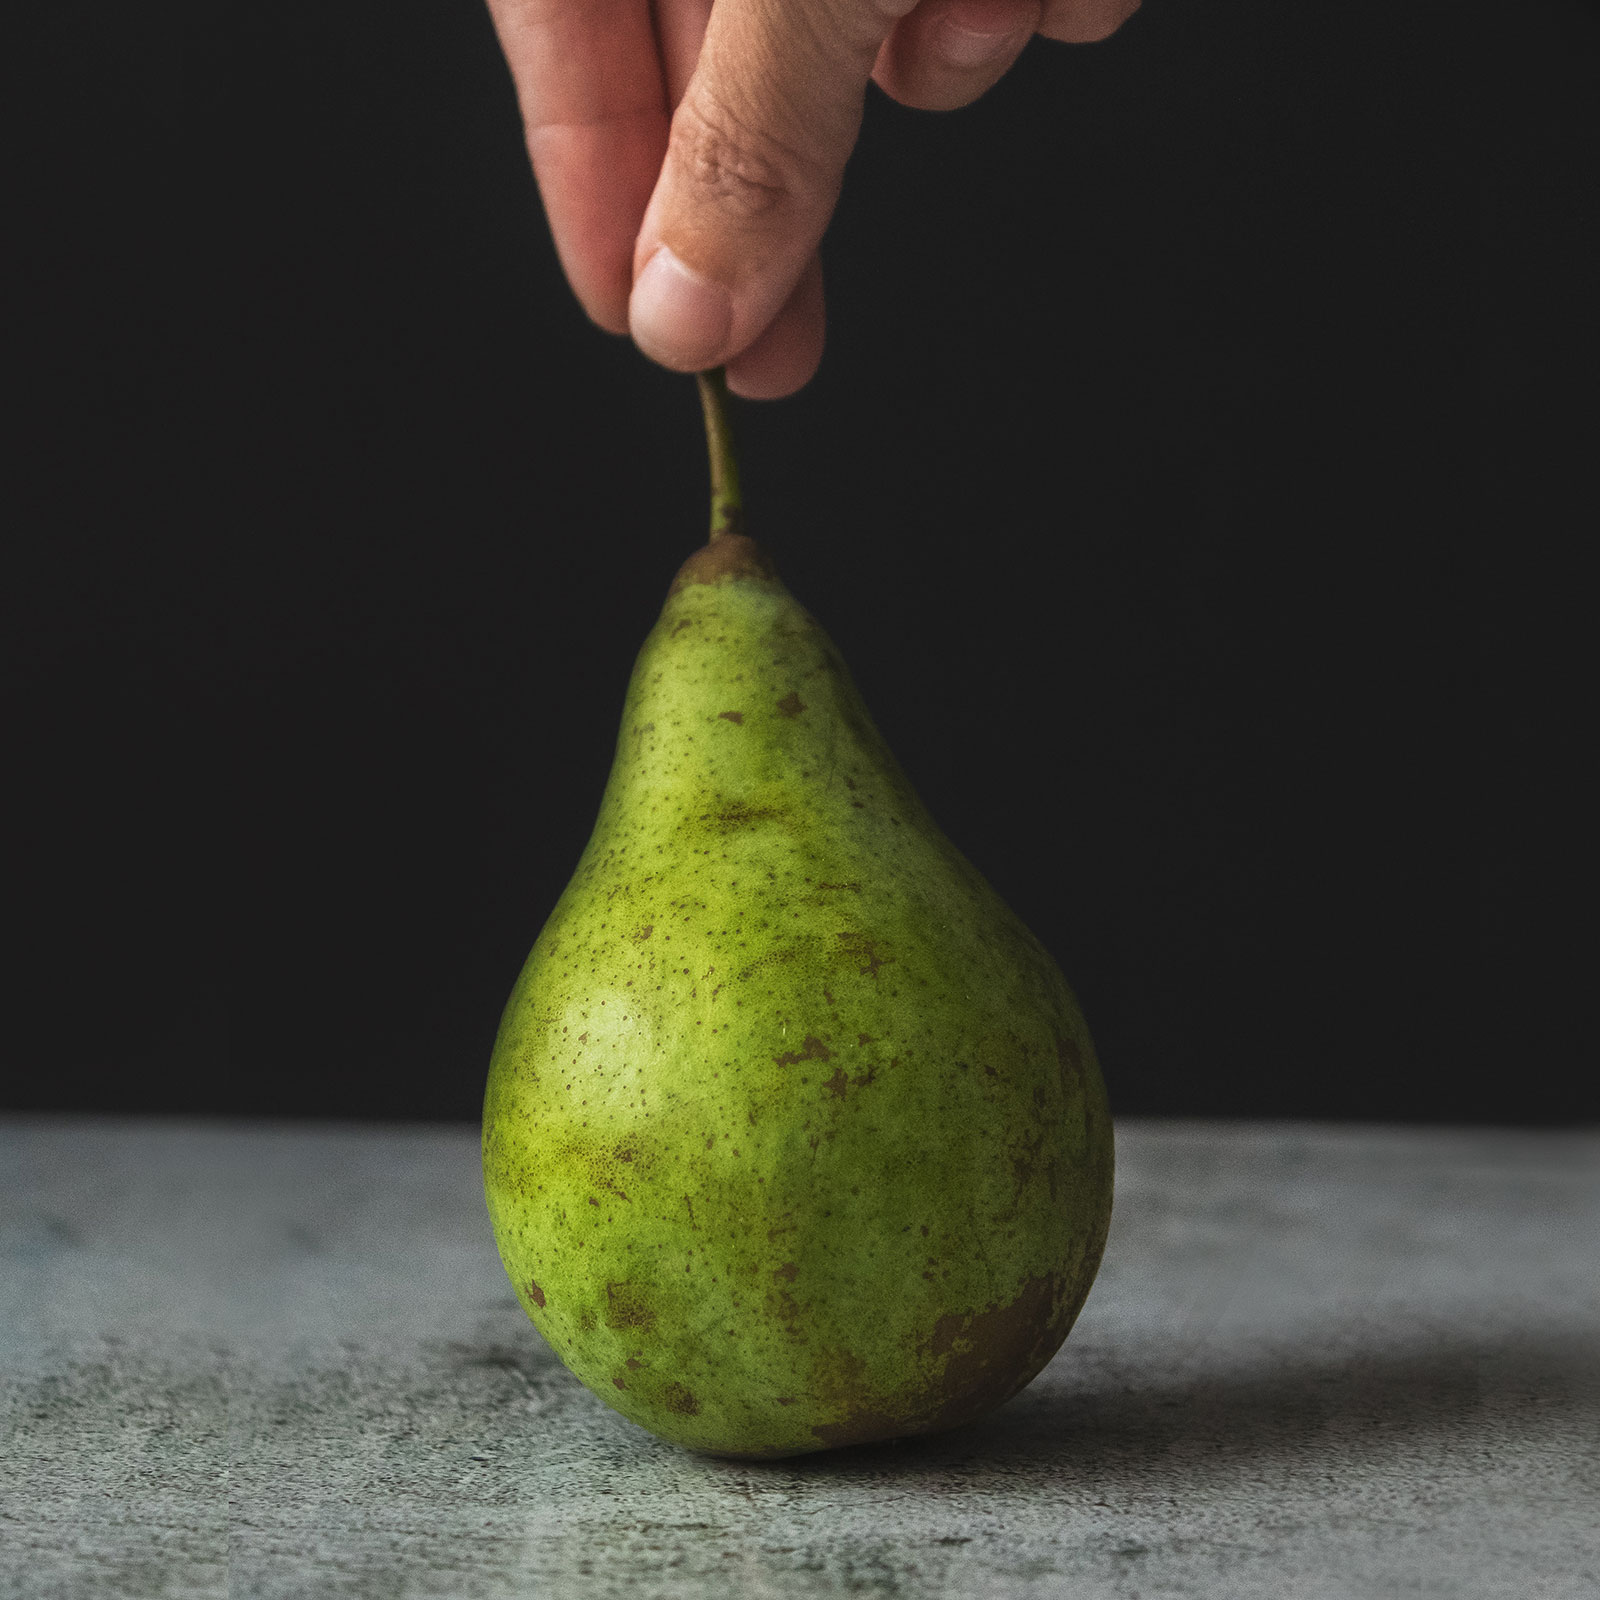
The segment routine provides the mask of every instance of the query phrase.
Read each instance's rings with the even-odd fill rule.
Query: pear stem
[[[731,427],[724,369],[719,368],[697,373],[697,379],[704,415],[710,465],[711,499],[710,543],[727,534],[740,534],[743,530],[743,511],[738,462]]]

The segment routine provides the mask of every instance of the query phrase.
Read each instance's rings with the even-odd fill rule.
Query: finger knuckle
[[[684,100],[672,122],[671,137],[672,153],[701,196],[734,219],[750,223],[759,222],[791,204],[806,188],[805,164],[798,155],[771,136],[762,133],[723,104],[703,95]]]

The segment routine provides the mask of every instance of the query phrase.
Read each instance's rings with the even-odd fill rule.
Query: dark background
[[[1083,998],[1120,1111],[1541,1122],[1596,1113],[1578,1016],[1589,971],[1548,928],[1586,907],[1564,823],[1592,722],[1568,691],[1588,613],[1575,559],[1592,542],[1600,31],[1580,5],[1151,0],[1116,40],[1086,49],[1034,45],[1007,83],[973,111],[931,118],[874,98],[826,252],[832,333],[822,374],[798,399],[740,410],[753,527],[833,635],[933,813],[1058,957]],[[704,465],[693,389],[587,325],[560,283],[488,21],[474,0],[292,0],[227,16],[90,5],[37,18],[18,150],[14,389],[25,403],[3,616],[11,849],[3,1102],[16,1107],[473,1118],[500,1005],[588,836],[633,655],[704,519]]]

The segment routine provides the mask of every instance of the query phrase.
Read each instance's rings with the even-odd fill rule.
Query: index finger
[[[667,150],[670,104],[648,0],[487,0],[516,87],[529,152],[557,251],[569,282],[588,315],[608,332],[627,333],[634,239]]]

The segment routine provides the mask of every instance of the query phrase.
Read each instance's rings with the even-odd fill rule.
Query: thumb
[[[667,367],[688,371],[723,364],[753,343],[789,300],[828,224],[861,120],[866,87],[881,44],[915,0],[715,0],[698,63],[672,120],[667,156],[642,223],[635,249],[629,330],[644,353]]]

